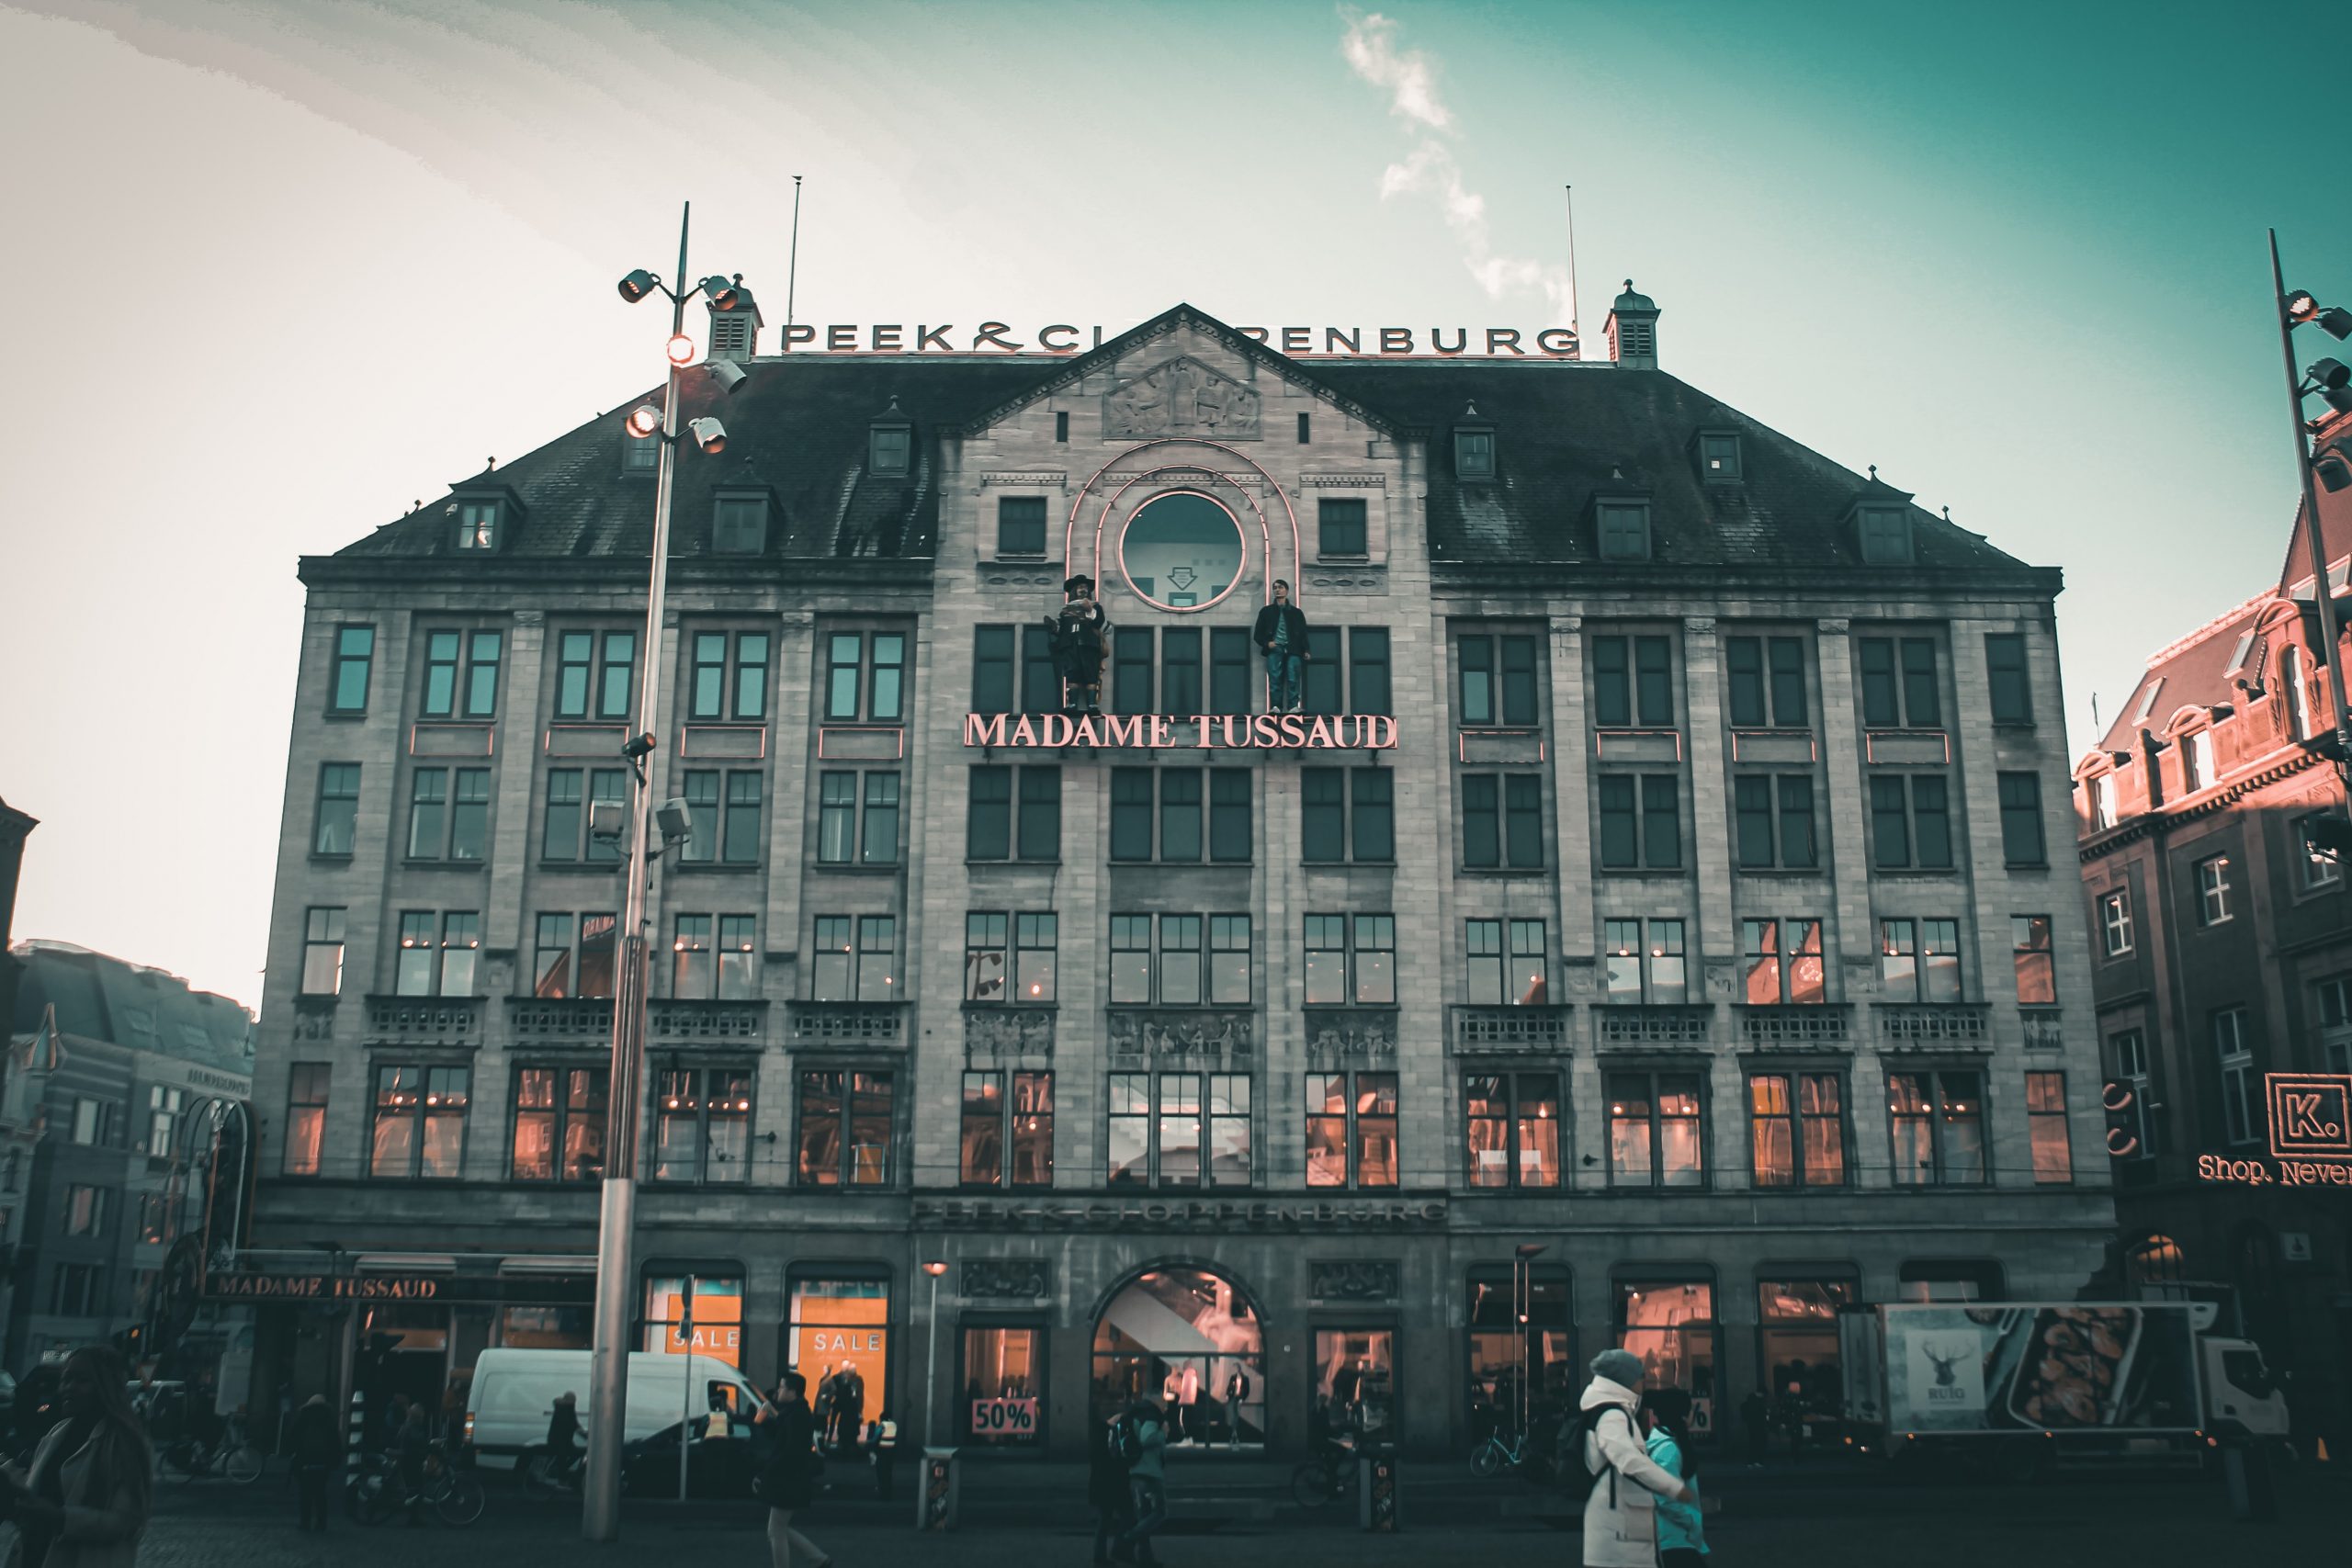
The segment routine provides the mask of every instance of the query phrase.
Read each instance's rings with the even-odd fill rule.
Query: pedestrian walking
[[[857,1448],[863,1430],[865,1383],[854,1361],[845,1361],[834,1381],[831,1417],[831,1446],[838,1451],[853,1451]]]
[[[1265,660],[1269,683],[1269,712],[1278,714],[1301,710],[1303,669],[1308,655],[1308,627],[1303,611],[1289,602],[1290,584],[1279,579],[1272,586],[1272,601],[1259,611],[1251,636]]]
[[[1640,1359],[1623,1349],[1609,1349],[1595,1357],[1589,1364],[1593,1378],[1580,1397],[1577,1450],[1592,1484],[1583,1510],[1583,1568],[1654,1568],[1658,1562],[1655,1499],[1665,1496],[1684,1503],[1696,1501],[1690,1487],[1652,1460],[1636,1424],[1644,1371]]]
[[[133,1568],[152,1504],[153,1453],[129,1399],[129,1377],[121,1357],[108,1347],[85,1347],[67,1357],[60,1380],[61,1419],[45,1432],[28,1463],[0,1472],[0,1517],[17,1524],[21,1542],[20,1568]]]
[[[329,1480],[341,1457],[341,1444],[334,1416],[324,1394],[313,1394],[295,1412],[288,1426],[288,1447],[297,1485],[300,1530],[324,1532],[327,1524]]]
[[[889,1501],[893,1495],[893,1474],[898,1450],[898,1425],[885,1407],[877,1413],[876,1419],[868,1426],[866,1447],[875,1479],[876,1495],[879,1500]]]
[[[1130,1521],[1132,1498],[1127,1457],[1121,1451],[1118,1436],[1120,1422],[1129,1419],[1124,1413],[1111,1421],[1094,1423],[1089,1448],[1088,1502],[1095,1519],[1092,1562],[1099,1568],[1112,1562],[1111,1550]]]
[[[577,1395],[568,1390],[554,1402],[546,1440],[550,1461],[548,1470],[549,1478],[560,1482],[568,1480],[573,1473],[577,1461],[576,1447],[582,1430],[577,1414]]]
[[[1698,1489],[1695,1462],[1690,1456],[1688,1427],[1690,1396],[1680,1389],[1653,1390],[1644,1397],[1642,1414],[1646,1433],[1645,1450],[1663,1471],[1682,1481],[1695,1495]],[[1660,1497],[1656,1504],[1657,1539],[1660,1568],[1701,1568],[1710,1550],[1704,1540],[1702,1504]]]
[[[1114,1542],[1111,1555],[1114,1562],[1135,1563],[1148,1568],[1156,1562],[1150,1539],[1165,1520],[1167,1511],[1164,1459],[1168,1439],[1167,1417],[1160,1408],[1148,1400],[1138,1400],[1127,1415],[1133,1424],[1131,1442],[1122,1438],[1122,1451],[1132,1450],[1127,1476],[1134,1517]]]
[[[769,1507],[767,1536],[774,1568],[827,1568],[831,1559],[793,1527],[793,1517],[813,1504],[822,1462],[815,1450],[815,1415],[806,1401],[806,1379],[797,1372],[786,1372],[779,1385],[775,1414],[769,1423],[772,1438],[759,1489]]]

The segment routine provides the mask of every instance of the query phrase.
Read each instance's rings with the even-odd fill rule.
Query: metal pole
[[[936,1397],[935,1367],[938,1324],[937,1307],[940,1274],[935,1272],[931,1274],[930,1314],[925,1373],[926,1427],[929,1434],[928,1446],[936,1446],[938,1442],[936,1412],[939,1402]]]
[[[679,1469],[677,1501],[686,1502],[688,1494],[688,1450],[695,1380],[692,1363],[694,1357],[693,1303],[696,1285],[695,1276],[689,1274],[684,1280],[684,1291],[680,1310],[680,1336],[684,1343]]]
[[[797,285],[797,245],[802,180],[802,176],[796,175],[794,178],[795,193],[787,276],[787,312],[786,324],[788,329],[794,323],[794,306]],[[790,344],[787,334],[786,348]]]
[[[2352,802],[2352,712],[2347,712],[2346,680],[2338,649],[2339,631],[2333,603],[2310,445],[2302,411],[2301,375],[2296,362],[2291,337],[2294,322],[2290,314],[2275,228],[2268,232],[2275,296],[2306,524],[2305,532],[2312,566],[2332,726],[2336,739],[2338,781]]]
[[[1577,342],[1578,357],[1581,357],[1580,313],[1576,265],[1572,185],[1564,185],[1566,218],[1571,330]]]
[[[623,850],[624,911],[618,935],[618,969],[609,1082],[605,1167],[599,1221],[591,1400],[582,1509],[583,1538],[603,1543],[616,1540],[634,1268],[633,1234],[650,952],[645,928],[650,864],[651,780],[640,777],[634,794],[629,835]],[[658,462],[649,595],[635,734],[656,733],[662,686],[660,666],[682,367],[670,363]],[[673,336],[684,330],[690,202],[682,210],[678,266],[672,289]],[[650,770],[650,758],[634,765]]]

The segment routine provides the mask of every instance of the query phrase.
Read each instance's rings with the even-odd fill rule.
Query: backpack
[[[1111,1451],[1125,1467],[1132,1469],[1142,1458],[1143,1449],[1139,1427],[1132,1414],[1123,1414],[1111,1420],[1108,1439]]]
[[[1620,1404],[1601,1404],[1584,1409],[1563,1420],[1555,1445],[1555,1473],[1561,1492],[1580,1504],[1587,1501],[1603,1473],[1610,1477],[1611,1506],[1615,1506],[1615,1471],[1604,1459],[1599,1471],[1589,1469],[1584,1448],[1585,1438],[1593,1436],[1601,1418],[1613,1412],[1632,1424],[1633,1418]]]

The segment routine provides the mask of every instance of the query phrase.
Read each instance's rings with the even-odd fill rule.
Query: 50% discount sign
[[[973,1400],[971,1413],[971,1430],[975,1438],[999,1437],[1021,1438],[1034,1435],[1036,1429],[1036,1400],[1035,1396],[1010,1396]]]

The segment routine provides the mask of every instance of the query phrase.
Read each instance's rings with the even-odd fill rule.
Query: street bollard
[[[1401,1528],[1399,1479],[1396,1448],[1390,1444],[1381,1444],[1362,1449],[1358,1457],[1359,1523],[1363,1530],[1374,1533],[1397,1533]]]
[[[959,1450],[952,1447],[937,1448],[923,1449],[921,1483],[917,1489],[915,1528],[923,1531],[948,1531],[956,1527],[960,1484]]]

